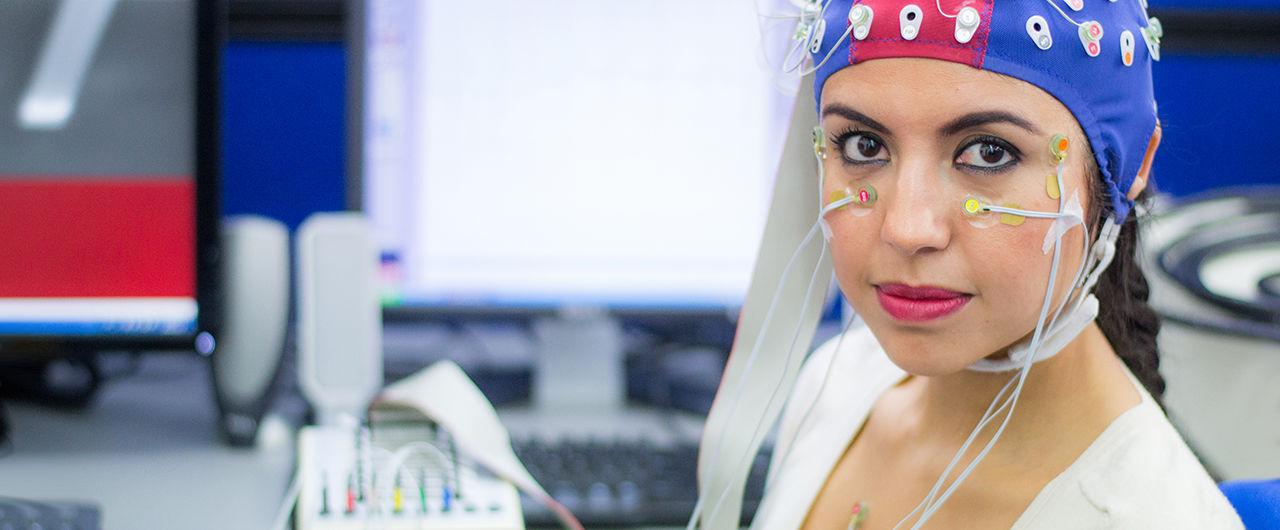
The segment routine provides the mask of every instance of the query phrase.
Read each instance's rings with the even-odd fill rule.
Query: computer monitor
[[[735,317],[744,299],[762,232],[794,92],[764,64],[755,9],[739,0],[689,1],[499,0],[482,5],[435,0],[364,0],[351,3],[348,36],[349,207],[368,214],[381,252],[384,317],[399,329],[424,321],[469,323],[475,319],[533,321],[534,403],[621,403],[622,327],[642,327],[668,343],[715,338],[727,353]]]
[[[104,350],[211,350],[217,332],[218,152],[217,137],[218,47],[223,27],[218,3],[208,0],[64,2],[36,0],[0,0],[0,129],[0,325],[0,362],[37,352],[54,354]]]
[[[350,36],[350,206],[370,216],[381,249],[385,304],[390,314],[412,311],[503,313],[585,306],[629,312],[731,312],[743,301],[758,246],[791,101],[761,60],[755,10],[739,0],[630,2],[585,0],[485,2],[483,9],[469,3],[428,0],[365,0],[354,3]]]

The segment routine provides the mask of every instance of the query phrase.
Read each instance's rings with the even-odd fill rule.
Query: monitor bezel
[[[220,130],[222,50],[226,41],[226,0],[194,0],[194,17],[194,128],[195,236],[195,286],[197,313],[195,330],[190,333],[174,334],[16,334],[0,336],[0,358],[10,361],[19,358],[37,358],[92,354],[104,351],[197,351],[197,337],[206,336],[216,340],[222,328],[222,305],[220,272],[221,164]]]

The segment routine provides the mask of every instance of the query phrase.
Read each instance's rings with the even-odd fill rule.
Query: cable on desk
[[[292,476],[291,481],[284,498],[271,527],[274,530],[288,530],[289,517],[292,512],[300,493],[299,474],[299,470],[295,470]]]

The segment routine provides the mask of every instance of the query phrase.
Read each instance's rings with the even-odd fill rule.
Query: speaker
[[[261,420],[270,402],[283,355],[288,324],[290,279],[288,230],[282,223],[265,217],[245,215],[228,217],[222,221],[221,236],[223,305],[222,332],[211,355],[212,376],[222,436],[232,445],[245,446],[253,444]]]
[[[297,366],[300,389],[315,410],[318,425],[340,424],[346,418],[362,418],[372,399],[383,384],[381,312],[377,286],[379,258],[367,220],[357,213],[317,213],[310,216],[299,228],[297,235],[298,325],[298,353]]]

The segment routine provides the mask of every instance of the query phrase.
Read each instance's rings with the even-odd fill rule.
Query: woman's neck
[[[1033,365],[1030,369],[1018,400],[1014,414],[989,459],[1018,459],[1026,452],[1017,448],[1044,447],[1043,442],[1077,433],[1090,439],[1100,433],[1119,414],[1140,402],[1140,397],[1098,326],[1093,322],[1056,356]],[[978,423],[1001,388],[1017,377],[1018,372],[989,373],[967,370],[943,376],[912,378],[900,387],[911,402],[912,420],[905,423],[917,440],[933,440],[958,447]],[[1002,413],[985,428],[977,440],[980,445],[988,441],[1003,419]]]

